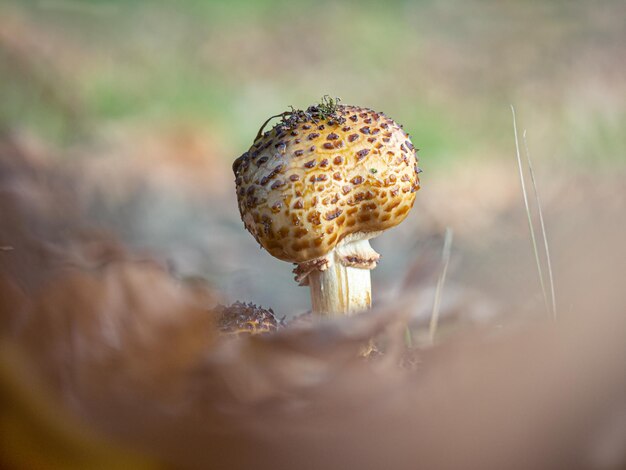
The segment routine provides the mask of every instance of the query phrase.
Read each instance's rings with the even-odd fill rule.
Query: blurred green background
[[[289,106],[305,107],[326,94],[384,111],[406,126],[421,149],[427,149],[430,165],[450,159],[491,155],[510,150],[510,103],[526,114],[527,127],[541,144],[542,153],[587,161],[624,158],[624,144],[626,80],[624,55],[626,6],[623,1],[400,1],[308,2],[269,0],[200,1],[4,0],[0,5],[0,48],[2,73],[0,122],[5,126],[24,128],[65,145],[108,126],[125,122],[192,122],[211,130],[228,159],[245,150],[264,118]]]
[[[24,147],[52,165],[74,164],[75,182],[84,187],[80,198],[98,224],[115,229],[128,244],[150,248],[169,260],[183,276],[206,277],[226,293],[226,300],[254,300],[286,314],[308,308],[307,290],[294,286],[289,266],[262,253],[242,227],[235,203],[231,162],[249,147],[263,120],[292,106],[304,108],[326,94],[383,112],[404,125],[420,152],[423,188],[410,218],[400,227],[376,242],[385,259],[374,273],[374,286],[393,286],[398,270],[405,272],[417,256],[438,257],[444,227],[454,228],[458,268],[452,267],[450,281],[511,297],[537,300],[537,286],[518,184],[510,105],[517,108],[520,132],[526,128],[551,229],[559,223],[564,239],[577,231],[575,222],[559,222],[563,200],[582,189],[598,195],[610,176],[623,175],[626,158],[626,1],[451,0],[321,1],[238,0],[224,1],[108,0],[5,0],[0,3],[0,131],[19,139]],[[577,173],[595,175],[591,185],[571,175]],[[560,232],[552,230],[558,245]]]

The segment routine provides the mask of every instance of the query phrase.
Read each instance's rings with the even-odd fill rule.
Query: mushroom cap
[[[231,334],[235,335],[244,334],[261,334],[276,331],[286,325],[283,320],[277,319],[272,309],[267,310],[251,303],[247,304],[237,301],[229,306],[219,305],[211,311],[217,318],[217,326],[222,334]]]
[[[295,263],[301,263],[325,256],[350,234],[352,239],[393,227],[405,219],[415,200],[415,193],[420,187],[416,151],[407,134],[396,122],[381,113],[355,106],[339,105],[332,116],[320,119],[302,113],[298,118],[280,123],[257,139],[249,150],[233,162],[239,209],[246,228],[265,249],[276,258]]]

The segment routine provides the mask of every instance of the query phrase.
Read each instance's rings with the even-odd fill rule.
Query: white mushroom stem
[[[371,305],[371,287],[370,272],[366,269],[347,267],[336,261],[333,266],[324,271],[316,271],[310,274],[309,281],[312,309],[313,313],[324,316],[343,315],[351,315],[363,310],[369,309]]]
[[[318,260],[312,265],[307,277],[311,295],[312,309],[314,314],[323,316],[346,315],[351,315],[371,308],[371,285],[370,270],[375,267],[380,255],[371,248],[368,239],[353,240],[347,240],[330,253],[324,257],[323,261]]]

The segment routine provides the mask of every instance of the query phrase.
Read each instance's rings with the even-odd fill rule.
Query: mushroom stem
[[[336,263],[325,271],[314,271],[309,276],[309,283],[311,296],[312,310],[314,314],[325,316],[344,315],[351,315],[363,310],[369,309],[371,305],[371,283],[369,270],[344,266],[340,263]]]
[[[371,283],[370,270],[375,267],[379,256],[371,247],[368,240],[357,240],[340,245],[328,255],[328,263],[324,265],[325,270],[315,269],[308,276],[313,313],[322,316],[351,315],[371,308]]]

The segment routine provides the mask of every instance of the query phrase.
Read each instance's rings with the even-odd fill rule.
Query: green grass
[[[518,6],[508,5],[493,8],[460,2],[421,1],[363,2],[288,2],[281,0],[238,0],[229,2],[190,0],[173,3],[165,0],[29,0],[7,2],[0,12],[16,13],[26,27],[17,30],[28,40],[42,44],[52,37],[45,60],[40,60],[41,49],[27,56],[46,74],[46,63],[57,78],[54,85],[77,99],[81,118],[97,133],[102,124],[126,120],[194,121],[220,136],[229,150],[246,148],[267,116],[283,111],[290,105],[304,108],[325,94],[341,97],[345,103],[366,105],[384,111],[405,126],[430,167],[479,154],[499,158],[510,153],[510,132],[507,115],[510,102],[544,115],[552,141],[539,143],[543,151],[580,164],[623,162],[626,155],[626,113],[617,106],[591,102],[596,95],[589,93],[593,113],[575,99],[575,82],[562,81],[569,51],[575,48],[582,34],[594,33],[600,51],[612,46],[619,33],[604,24],[584,24],[582,5],[573,10],[554,4],[550,10],[564,9],[564,24],[558,24],[560,15],[541,16],[540,6],[529,3],[523,9],[537,24],[538,32],[562,31],[550,45],[551,55],[562,53],[564,59],[541,63],[541,55],[528,52],[533,43],[532,26],[515,20]],[[42,97],[37,84],[3,64],[0,48],[0,92],[3,102],[0,112],[0,125],[29,129],[47,139],[65,142],[68,135],[78,135],[61,106]],[[502,35],[501,19],[518,29],[531,28],[521,44]],[[509,64],[503,58],[516,57],[520,47],[524,75],[519,73],[518,58]],[[617,88],[610,103],[618,103],[621,91]],[[590,66],[589,79],[601,75]],[[480,22],[474,19],[475,13],[485,15]]]

